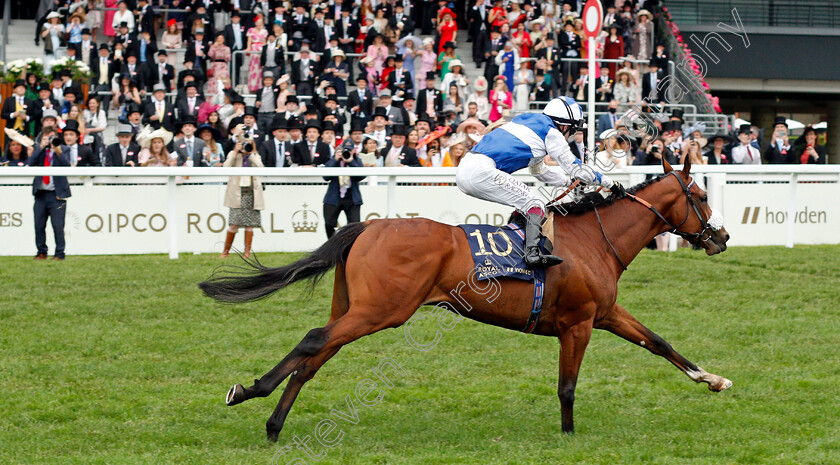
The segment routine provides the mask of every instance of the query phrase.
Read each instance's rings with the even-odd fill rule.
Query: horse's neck
[[[602,222],[605,235],[612,244],[624,265],[628,267],[645,246],[653,240],[655,236],[669,229],[655,214],[642,204],[629,198],[625,198],[617,201],[609,206],[598,210]],[[613,258],[611,262],[619,277],[623,270],[606,240],[602,236],[603,246]],[[666,213],[671,207],[670,201],[661,201],[651,202],[658,211]],[[646,194],[639,192],[640,196],[646,200],[651,201]],[[648,195],[652,198],[658,198],[654,195]]]

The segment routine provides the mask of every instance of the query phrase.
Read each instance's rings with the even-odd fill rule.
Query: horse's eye
[[[703,196],[700,200],[702,201],[700,202],[706,203],[708,201],[708,197],[707,196]]]

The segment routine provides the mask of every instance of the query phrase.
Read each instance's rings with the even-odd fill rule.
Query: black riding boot
[[[540,266],[546,268],[562,263],[563,259],[553,255],[547,254],[543,254],[539,246],[540,239],[542,235],[542,230],[541,226],[546,219],[535,213],[527,213],[526,218],[525,243],[525,261],[529,268],[534,268]]]

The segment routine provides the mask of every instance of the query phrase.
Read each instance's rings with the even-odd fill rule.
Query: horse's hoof
[[[731,380],[721,377],[720,378],[717,383],[709,384],[709,389],[714,392],[720,392],[730,388],[734,384]]]
[[[246,400],[243,386],[240,384],[236,384],[230,388],[226,396],[225,401],[226,405],[231,406],[238,404]]]
[[[271,442],[276,442],[278,441],[279,433],[280,431],[271,430],[267,429],[267,440]]]

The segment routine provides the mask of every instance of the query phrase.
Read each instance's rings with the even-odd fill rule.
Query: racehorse
[[[420,218],[416,219],[387,219],[348,224],[313,253],[289,265],[271,269],[250,258],[247,274],[215,275],[199,285],[206,295],[222,302],[241,302],[260,299],[297,281],[311,279],[313,284],[329,270],[335,268],[331,314],[326,326],[312,329],[284,359],[249,388],[236,384],[226,393],[226,405],[235,405],[249,399],[268,396],[288,377],[292,375],[266,427],[268,439],[276,441],[300,389],[342,346],[374,332],[403,325],[422,305],[446,302],[451,310],[478,321],[520,331],[528,318],[534,285],[525,281],[501,278],[496,298],[489,302],[486,297],[490,284],[462,285],[465,277],[474,276],[474,262],[463,229]],[[560,338],[558,394],[561,406],[562,432],[574,432],[573,413],[574,393],[580,365],[593,328],[606,330],[665,358],[696,382],[705,382],[712,391],[723,391],[733,384],[728,379],[707,372],[677,353],[663,338],[651,332],[617,303],[617,281],[626,267],[656,235],[668,230],[703,248],[709,256],[725,251],[728,236],[720,218],[709,224],[715,214],[708,205],[706,193],[691,179],[689,160],[687,156],[683,169],[677,172],[663,159],[664,174],[628,190],[624,198],[591,193],[553,220],[553,243],[558,245],[565,262],[547,269],[542,315],[532,333]]]

